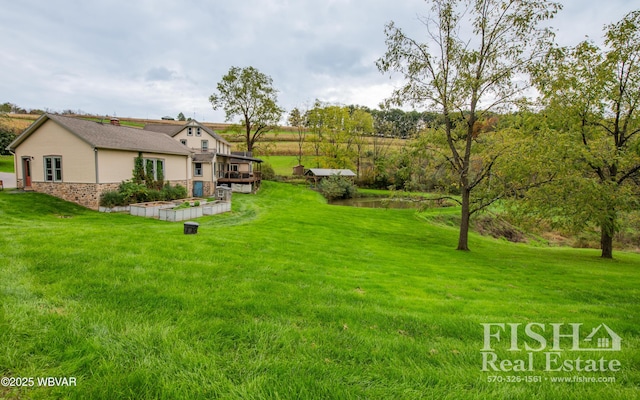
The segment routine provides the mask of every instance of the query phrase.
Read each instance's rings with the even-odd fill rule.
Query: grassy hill
[[[470,242],[473,252],[455,252],[456,229],[431,225],[413,210],[369,209],[330,206],[316,193],[302,187],[266,182],[258,195],[234,195],[233,213],[202,218],[198,235],[183,235],[182,225],[124,215],[100,214],[41,194],[0,194],[0,377],[75,377],[77,387],[0,387],[0,398],[140,398],[251,398],[532,399],[627,399],[639,397],[640,371],[640,255],[620,252],[612,262],[599,259],[597,251],[517,245],[473,235]],[[622,351],[613,354],[622,364],[619,372],[482,372],[483,323],[531,323],[582,323],[588,328],[604,323],[623,338]],[[548,378],[578,375],[614,377],[615,383],[488,383],[494,375]],[[522,354],[508,351],[508,342],[496,344],[499,357],[513,360]],[[612,353],[576,354],[569,355],[612,358]]]

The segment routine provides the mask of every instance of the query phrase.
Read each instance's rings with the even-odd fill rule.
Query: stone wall
[[[93,209],[98,209],[99,198],[98,185],[89,183],[76,183],[54,182],[32,182],[31,186],[34,191],[51,195],[62,199],[71,202]]]
[[[215,186],[213,183],[213,182],[206,181],[204,182],[203,183],[203,197],[209,197],[213,195],[214,195]]]
[[[32,182],[31,188],[36,192],[45,193],[80,205],[91,209],[98,210],[100,198],[101,194],[106,191],[117,191],[120,183],[107,183],[103,184],[85,183],[49,182]],[[170,181],[171,185],[179,184],[187,188],[187,196],[191,195],[191,186],[189,181],[182,180]],[[17,185],[20,189],[23,186],[22,180],[18,180]]]

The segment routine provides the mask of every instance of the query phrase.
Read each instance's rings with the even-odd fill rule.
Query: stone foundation
[[[213,183],[213,182],[212,182],[207,181],[203,182],[203,197],[209,197],[214,195],[215,186]]]
[[[31,188],[36,192],[45,193],[80,205],[91,209],[98,210],[100,198],[101,194],[106,191],[117,191],[120,183],[106,183],[102,184],[86,183],[47,182],[32,182]],[[187,188],[189,195],[191,188],[190,182],[182,180],[180,181],[170,181],[172,186],[179,184]],[[17,184],[18,188],[24,188],[22,180],[18,179]]]
[[[102,184],[84,183],[48,182],[32,182],[31,188],[36,192],[45,193],[88,208],[96,210],[99,208],[99,204],[100,196],[103,192],[111,190],[117,190],[119,183]]]

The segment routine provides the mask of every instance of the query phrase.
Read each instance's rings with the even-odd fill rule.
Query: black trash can
[[[199,225],[197,222],[185,222],[184,225],[184,234],[197,234],[198,229]]]

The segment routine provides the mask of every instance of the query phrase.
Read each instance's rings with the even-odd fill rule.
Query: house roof
[[[226,156],[230,157],[230,162],[240,163],[245,162],[254,162],[261,163],[264,161],[261,159],[232,153],[231,155],[225,155],[221,154],[222,156]]]
[[[215,154],[213,153],[195,153],[193,156],[193,162],[208,162],[208,163],[212,162]]]
[[[195,120],[189,120],[186,124],[178,126],[171,124],[145,124],[144,130],[159,132],[164,133],[172,137],[176,136],[179,133],[189,126],[194,126],[199,127],[213,137],[218,141],[228,145],[231,144],[219,135],[219,134]]]
[[[317,168],[315,169],[309,169],[304,175],[311,175],[319,177],[327,177],[333,175],[338,175],[348,177],[354,177],[357,175],[349,169],[323,169]]]
[[[15,139],[7,148],[13,150],[24,141],[41,126],[49,120],[53,121],[94,148],[136,151],[165,154],[190,155],[192,151],[169,136],[156,132],[142,130],[123,126],[119,126],[70,117],[48,114],[44,114]]]
[[[184,125],[168,124],[145,124],[143,129],[147,131],[152,131],[157,132],[164,133],[170,136],[172,136],[178,132],[183,129]]]

